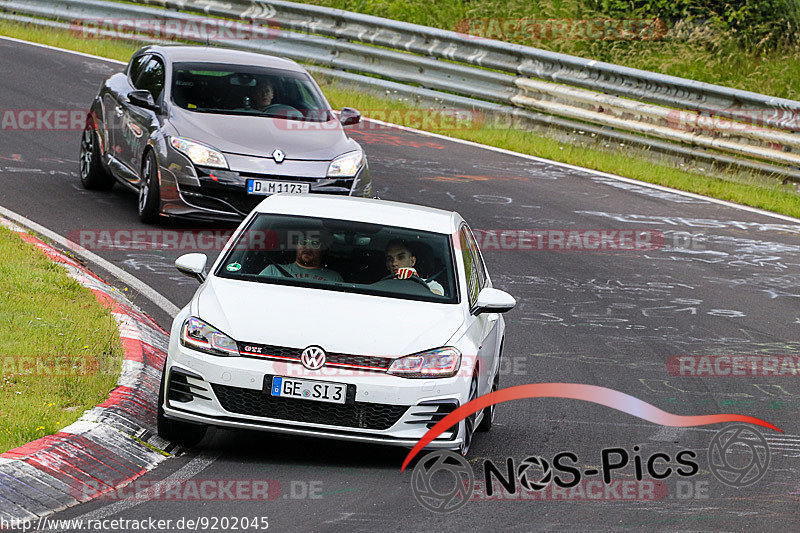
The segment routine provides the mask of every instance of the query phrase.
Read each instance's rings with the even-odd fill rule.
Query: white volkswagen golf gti
[[[501,314],[515,307],[515,298],[493,287],[470,227],[458,213],[383,200],[279,193],[265,199],[240,225],[206,275],[206,255],[194,253],[176,259],[177,269],[202,281],[199,290],[174,320],[158,401],[158,433],[163,437],[189,446],[199,441],[210,425],[413,447],[429,428],[460,405],[497,388],[505,327]],[[428,448],[452,449],[466,455],[475,429],[489,430],[494,416],[493,407],[473,415],[433,441]]]

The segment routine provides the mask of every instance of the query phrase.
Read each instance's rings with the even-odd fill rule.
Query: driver
[[[261,272],[261,276],[282,277],[287,277],[287,274],[299,279],[304,280],[335,282],[340,282],[344,281],[339,273],[323,267],[325,254],[330,242],[330,235],[325,231],[307,231],[300,236],[296,249],[296,262],[279,267],[274,264],[270,265]]]
[[[257,84],[253,94],[253,106],[257,109],[263,110],[270,105],[273,104],[274,94],[274,86],[267,80],[262,79]]]
[[[388,244],[385,252],[387,269],[399,279],[407,279],[413,276],[420,277],[414,267],[416,263],[416,257],[407,242],[401,239],[393,239]],[[444,296],[444,289],[439,283],[433,280],[425,280],[432,293]]]

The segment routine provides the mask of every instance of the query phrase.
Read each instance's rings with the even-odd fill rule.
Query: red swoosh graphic
[[[779,428],[761,419],[745,415],[725,414],[686,416],[671,414],[630,395],[604,387],[572,383],[538,383],[515,386],[484,395],[461,406],[442,419],[425,434],[409,453],[402,466],[401,472],[405,469],[412,459],[427,445],[445,431],[467,417],[491,405],[518,399],[543,397],[575,399],[600,404],[660,425],[676,427],[686,427],[706,425],[727,422],[742,422],[754,424],[782,432]]]

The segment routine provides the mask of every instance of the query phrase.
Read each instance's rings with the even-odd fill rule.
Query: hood
[[[346,136],[340,123],[335,119],[326,123],[316,123],[286,120],[278,118],[201,113],[187,111],[173,106],[170,122],[180,136],[192,139],[213,147],[223,152],[258,157],[269,157],[275,149],[281,149],[289,160],[323,160],[328,161],[346,152],[358,149],[358,145]]]
[[[443,346],[451,338],[464,320],[453,305],[280,285],[264,284],[217,278],[209,278],[196,297],[195,315],[238,341],[298,348],[317,344],[327,351],[346,354],[396,357]]]

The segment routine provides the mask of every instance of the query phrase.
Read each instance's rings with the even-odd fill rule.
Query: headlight
[[[396,359],[388,369],[388,373],[409,378],[426,378],[453,377],[459,370],[461,361],[461,352],[454,347],[444,347]]]
[[[181,337],[181,344],[192,349],[218,356],[239,356],[240,354],[235,341],[211,326],[200,320],[192,317],[186,320],[182,328]]]
[[[327,177],[331,178],[338,177],[351,177],[355,176],[363,164],[364,160],[363,152],[359,151],[355,151],[344,154],[334,159],[330,164],[327,173]]]
[[[227,161],[222,153],[212,148],[188,139],[177,137],[170,137],[171,144],[175,149],[188,157],[194,164],[202,166],[224,168],[228,168]]]

